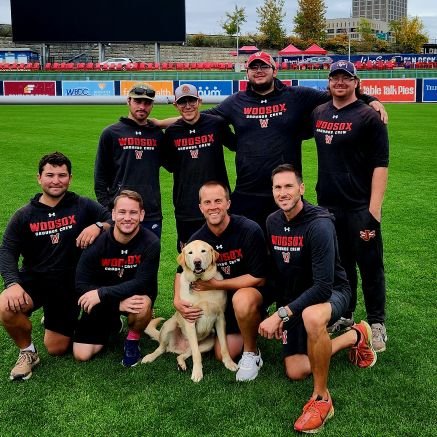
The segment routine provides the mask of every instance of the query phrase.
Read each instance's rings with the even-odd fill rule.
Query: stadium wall
[[[136,84],[146,82],[138,80],[68,80],[61,81],[49,80],[2,80],[0,84],[0,104],[120,104],[124,102],[129,89]],[[366,78],[361,80],[362,91],[368,94],[373,95],[383,102],[408,102],[412,103],[421,102],[437,102],[437,78]],[[147,81],[156,91],[156,102],[171,104],[173,100],[174,89],[182,83],[190,83],[196,86],[205,103],[218,103],[233,93],[247,89],[247,80],[196,80],[188,79]],[[327,88],[327,79],[291,79],[283,81],[290,86],[302,85],[322,90]]]

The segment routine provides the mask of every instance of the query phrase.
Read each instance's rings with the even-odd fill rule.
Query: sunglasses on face
[[[137,88],[133,88],[130,92],[130,94],[134,94],[139,97],[141,96],[145,96],[150,98],[154,98],[155,96],[155,91],[152,89],[140,88],[142,87],[135,87]]]
[[[177,101],[176,104],[179,106],[195,106],[198,101],[199,100],[193,97],[185,97],[187,98],[182,98]]]

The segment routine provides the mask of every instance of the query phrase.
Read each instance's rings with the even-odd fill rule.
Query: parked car
[[[113,58],[109,58],[102,62],[100,64],[101,67],[105,65],[109,65],[108,66],[121,64],[121,65],[123,69],[127,68],[125,66],[128,64],[135,62],[133,59],[125,57],[115,57]]]
[[[313,57],[307,58],[303,60],[299,61],[299,64],[330,64],[334,61],[333,60],[331,57],[327,56],[320,56],[318,57]]]

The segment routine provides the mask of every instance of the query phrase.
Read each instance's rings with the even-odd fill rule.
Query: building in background
[[[407,16],[407,0],[352,0],[352,17],[357,18],[363,17],[364,18],[382,21],[388,23],[392,21],[396,21]]]
[[[349,36],[352,41],[360,41],[359,25],[362,17],[350,17],[348,18],[340,18],[326,19],[326,30],[327,38],[332,38],[340,34],[344,34]],[[389,36],[389,24],[386,22],[374,19],[369,19],[365,18],[370,24],[372,31],[378,38],[387,40]]]

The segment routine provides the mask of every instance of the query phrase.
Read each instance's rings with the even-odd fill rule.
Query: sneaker
[[[238,370],[236,374],[236,381],[250,381],[255,379],[258,375],[259,371],[263,364],[260,351],[258,351],[258,355],[253,352],[243,352],[242,356],[238,364]]]
[[[373,347],[376,352],[382,352],[386,350],[386,347],[387,337],[385,325],[381,323],[375,323],[371,325],[372,334],[373,338],[372,343]]]
[[[37,352],[25,351],[20,351],[19,356],[14,367],[10,373],[10,380],[28,380],[32,375],[32,370],[35,366],[39,364],[40,360]]]
[[[350,348],[349,353],[349,361],[360,368],[364,368],[371,367],[375,364],[377,360],[377,356],[373,348],[372,343],[372,331],[370,327],[367,322],[361,321],[360,323],[353,326],[353,329],[360,333],[360,338],[357,345]]]
[[[132,367],[138,364],[140,360],[141,356],[139,345],[139,340],[127,340],[126,338],[124,345],[124,354],[122,362],[122,365],[126,367]]]
[[[350,318],[346,318],[342,317],[333,324],[327,328],[327,330],[329,334],[333,334],[348,330],[354,325],[354,321],[353,316]]]
[[[303,408],[303,413],[296,421],[293,428],[297,431],[305,433],[317,433],[322,430],[327,420],[333,417],[334,413],[334,408],[330,394],[328,399],[324,400],[319,396],[315,399],[310,399]]]

